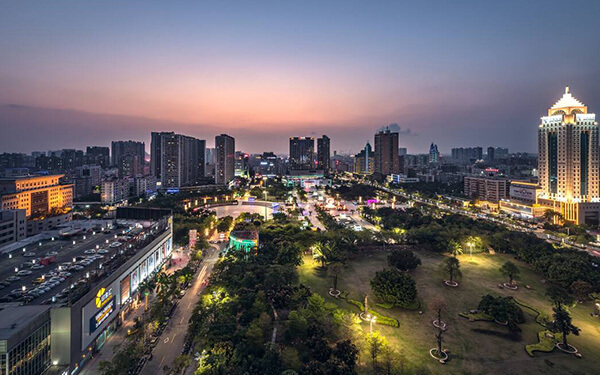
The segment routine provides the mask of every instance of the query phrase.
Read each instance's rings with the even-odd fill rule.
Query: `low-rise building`
[[[475,176],[465,176],[464,181],[464,192],[466,196],[490,202],[496,203],[503,199],[507,198],[509,194],[509,182],[507,179],[499,177]]]
[[[27,236],[27,224],[25,210],[21,209],[19,210],[0,210],[0,246],[6,245],[12,243],[22,240]]]

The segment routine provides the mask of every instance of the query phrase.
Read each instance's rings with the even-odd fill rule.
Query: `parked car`
[[[34,265],[29,269],[34,270],[39,270],[43,268],[44,268],[44,266],[40,264],[35,264],[37,265]]]
[[[45,255],[48,256],[54,256],[58,255],[58,252],[54,251],[50,251]]]
[[[32,271],[28,270],[21,270],[16,274],[19,276],[24,276],[32,274]]]
[[[84,253],[85,254],[94,254],[97,252],[93,249],[87,249],[89,250],[85,250]]]
[[[109,252],[109,250],[105,249],[100,249],[96,252],[99,254],[108,254]]]
[[[26,252],[25,254],[24,252],[24,257],[35,257],[36,255],[36,253],[32,252]]]
[[[10,283],[21,280],[21,278],[17,276],[11,276],[5,279],[7,280],[5,281],[12,282]]]

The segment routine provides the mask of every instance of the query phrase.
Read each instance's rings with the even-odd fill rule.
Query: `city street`
[[[204,283],[209,277],[221,251],[225,248],[226,243],[216,245],[212,245],[206,252],[205,258],[196,275],[192,286],[188,288],[185,294],[180,300],[178,305],[170,321],[153,351],[153,359],[147,363],[142,370],[142,374],[162,374],[164,366],[172,367],[172,364],[176,357],[180,355],[184,346],[184,341],[188,326],[188,322],[192,314],[194,307],[198,300]]]

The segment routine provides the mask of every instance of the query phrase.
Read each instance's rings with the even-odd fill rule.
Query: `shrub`
[[[416,283],[411,276],[396,269],[384,269],[384,270],[377,272],[375,276],[370,282],[372,290],[377,297],[378,298],[385,303],[403,307],[412,305],[416,299],[417,295]]]

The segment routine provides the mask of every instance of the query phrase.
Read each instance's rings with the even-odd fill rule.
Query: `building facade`
[[[227,184],[235,177],[235,139],[227,134],[222,134],[215,137],[216,153],[215,180],[215,184]]]
[[[496,203],[503,199],[507,198],[509,195],[509,182],[506,178],[491,177],[465,176],[464,181],[464,192],[468,197],[475,198],[486,201]]]
[[[597,225],[600,221],[599,149],[598,134],[598,125],[594,113],[588,113],[588,108],[571,94],[567,85],[564,95],[558,102],[548,110],[547,116],[542,117],[538,129],[538,159],[539,181],[541,188],[541,192],[538,198],[538,204],[561,213],[566,220],[579,224],[586,223]]]
[[[314,137],[291,137],[289,140],[290,169],[295,170],[306,170],[315,169],[314,158]]]
[[[400,170],[399,155],[398,156],[399,132],[392,132],[388,129],[378,132],[375,136],[375,165],[374,172],[386,176],[392,174],[399,174]]]
[[[128,140],[129,141],[113,141],[111,144],[112,153],[111,158],[111,165],[117,167],[119,170],[119,174],[121,177],[126,176],[131,176],[143,173],[143,168],[145,161],[145,146],[144,142],[140,142]]]
[[[129,178],[117,178],[101,182],[101,203],[110,205],[122,202],[127,200],[130,196],[131,190],[131,186]]]
[[[374,154],[372,149],[370,143],[367,142],[365,148],[360,152],[354,156],[354,173],[365,175],[369,175],[373,173],[375,160]]]
[[[330,138],[324,134],[322,137],[317,139],[317,169],[321,169],[326,171],[330,171],[330,163],[331,159],[330,148]]]
[[[153,132],[151,138],[151,174],[155,176],[160,183],[160,187],[164,189],[170,189],[193,185],[205,176],[205,152],[206,146],[205,141],[172,132]]]
[[[27,219],[34,218],[39,218],[67,212],[72,209],[73,199],[73,184],[61,184],[60,179],[65,175],[49,175],[47,176],[31,176],[0,179],[0,195],[1,209],[8,210],[25,209]]]
[[[27,234],[27,229],[26,214],[25,210],[22,209],[18,210],[0,210],[0,247],[4,245],[19,241],[25,238]]]

